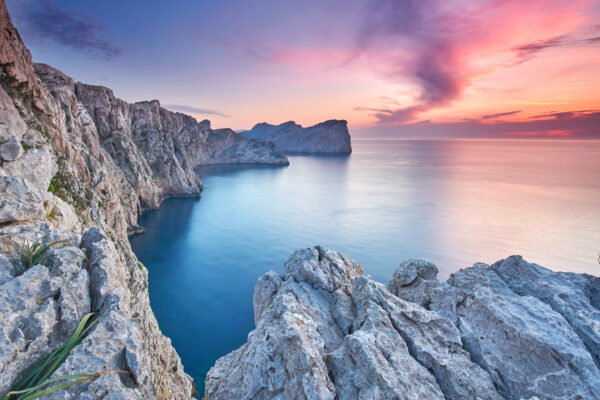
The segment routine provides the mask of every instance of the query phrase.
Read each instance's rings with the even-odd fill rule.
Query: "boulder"
[[[427,307],[431,301],[431,292],[438,285],[437,278],[438,270],[434,263],[421,259],[410,259],[400,264],[387,286],[390,292],[406,301],[412,302]]]
[[[29,221],[45,219],[45,212],[43,204],[43,199],[37,188],[26,179],[15,176],[0,176],[0,223]]]
[[[23,153],[23,148],[21,144],[15,135],[11,135],[9,139],[5,142],[0,145],[0,157],[5,161],[13,161],[18,159]]]
[[[30,149],[26,152],[17,160],[10,162],[5,162],[3,165],[5,172],[9,175],[19,176],[25,178],[36,187],[39,193],[43,194],[47,192],[52,178],[58,170],[58,168],[53,155],[47,147]]]
[[[600,398],[600,372],[584,344],[566,320],[546,304],[531,296],[522,296],[516,293],[486,264],[476,264],[472,267],[453,273],[446,283],[438,285],[432,297],[431,309],[452,319],[460,331],[465,348],[470,352],[473,360],[489,373],[494,383],[502,395],[510,399],[551,398]]]

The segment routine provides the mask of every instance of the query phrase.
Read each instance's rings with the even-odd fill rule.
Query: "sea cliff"
[[[246,138],[230,129],[212,129],[208,121],[199,122],[186,115],[164,110],[156,100],[131,104],[117,98],[110,89],[76,82],[61,72],[47,65],[33,63],[31,55],[11,21],[4,0],[0,0],[0,317],[0,397],[4,396],[23,375],[68,340],[85,314],[93,312],[100,318],[79,345],[75,347],[54,376],[121,370],[50,394],[44,398],[187,399],[195,395],[193,386],[168,338],[162,335],[150,306],[148,295],[148,272],[132,252],[128,240],[128,234],[139,231],[137,219],[142,210],[158,207],[166,196],[199,195],[203,183],[194,170],[201,165],[224,163],[288,164],[286,157],[271,144]],[[39,257],[31,255],[40,250]]]

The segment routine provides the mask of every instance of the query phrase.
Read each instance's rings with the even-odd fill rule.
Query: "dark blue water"
[[[437,264],[444,279],[453,271],[479,261],[490,263],[512,254],[522,254],[529,260],[554,269],[598,274],[597,253],[600,249],[600,142],[550,141],[354,141],[354,154],[346,157],[290,156],[290,167],[244,169],[234,168],[213,168],[203,174],[205,188],[200,199],[169,199],[160,209],[144,213],[140,222],[148,231],[131,239],[134,251],[149,270],[149,292],[152,306],[163,332],[171,337],[188,373],[194,377],[201,394],[205,375],[216,359],[243,344],[249,331],[253,328],[252,293],[257,278],[270,269],[281,272],[284,261],[296,249],[319,244],[335,249],[360,262],[364,269],[376,279],[386,283],[401,260],[411,257],[429,258]]]

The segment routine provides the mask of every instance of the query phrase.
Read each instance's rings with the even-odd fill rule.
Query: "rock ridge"
[[[285,264],[283,276],[270,272],[258,279],[254,294],[255,328],[243,346],[218,360],[206,378],[205,399],[457,399],[600,399],[600,373],[595,345],[600,335],[597,303],[600,279],[589,275],[554,272],[514,256],[490,265],[478,263],[455,273],[444,283],[437,280],[437,266],[425,260],[409,260],[402,263],[387,286],[374,281],[363,273],[361,266],[337,252],[317,246],[295,252]]]

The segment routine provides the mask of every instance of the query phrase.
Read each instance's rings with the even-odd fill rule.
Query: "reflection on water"
[[[599,274],[600,268],[596,261],[600,245],[600,142],[550,141],[354,141],[352,155],[344,157],[292,156],[289,167],[240,169],[219,167],[201,172],[205,188],[200,199],[168,199],[160,209],[144,214],[141,223],[148,231],[131,239],[134,250],[150,272],[149,286],[151,302],[163,331],[170,337],[183,360],[187,372],[194,376],[201,393],[205,374],[216,359],[244,343],[248,332],[253,328],[252,297],[254,284],[259,276],[270,269],[281,272],[284,261],[294,249],[320,244],[338,250],[360,262],[364,269],[376,279],[386,283],[401,260],[411,257],[429,258],[437,264],[443,279],[459,268],[481,261],[490,263],[513,254],[522,254],[526,259],[554,269]]]

